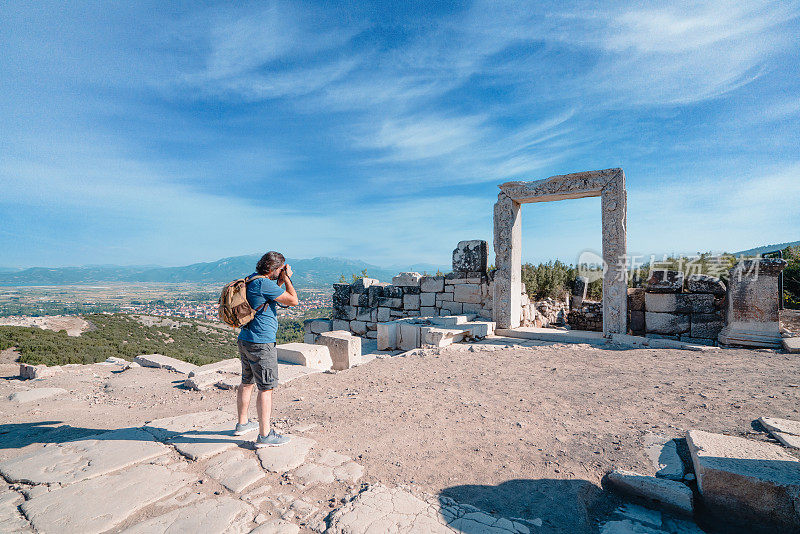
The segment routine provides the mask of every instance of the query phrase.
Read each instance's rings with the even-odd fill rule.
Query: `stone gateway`
[[[602,224],[603,258],[605,265],[603,283],[603,332],[605,336],[627,333],[627,272],[626,267],[627,241],[626,234],[627,212],[627,201],[624,171],[619,168],[554,176],[543,180],[527,182],[509,182],[499,185],[500,191],[494,210],[494,239],[496,270],[494,281],[494,318],[498,328],[515,328],[520,326],[521,304],[521,223],[520,210],[521,204],[600,196],[602,205]]]

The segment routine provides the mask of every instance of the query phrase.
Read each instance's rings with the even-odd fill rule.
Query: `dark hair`
[[[269,251],[261,257],[257,264],[256,269],[257,273],[261,275],[266,275],[278,268],[285,263],[285,257],[281,253],[274,251]]]

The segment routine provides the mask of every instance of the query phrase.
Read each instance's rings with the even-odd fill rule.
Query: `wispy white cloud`
[[[800,163],[787,166],[763,169],[761,173],[748,173],[724,179],[698,179],[687,181],[666,180],[643,188],[629,183],[629,250],[641,253],[664,252],[676,252],[693,253],[706,251],[731,252],[766,243],[797,240],[800,227],[800,212],[795,208],[800,197]]]

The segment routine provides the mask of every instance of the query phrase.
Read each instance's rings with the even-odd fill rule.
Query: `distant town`
[[[217,301],[221,287],[216,284],[199,285],[195,284],[145,283],[133,284],[121,284],[60,286],[34,286],[0,287],[0,317],[21,316],[70,315],[109,312],[217,320]],[[293,308],[278,308],[279,317],[296,318],[308,316],[310,312],[331,307],[331,291],[319,289],[298,290],[300,304]]]

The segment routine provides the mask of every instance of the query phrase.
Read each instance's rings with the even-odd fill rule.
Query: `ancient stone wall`
[[[719,334],[725,325],[724,312],[726,289],[724,283],[714,278],[703,275],[692,275],[685,283],[683,273],[675,271],[656,271],[643,288],[629,291],[629,303],[632,303],[630,331],[635,334],[640,334],[643,329],[647,337],[672,339],[697,344],[715,345]],[[639,314],[643,312],[644,316],[643,325]]]
[[[572,329],[576,330],[595,331],[602,332],[603,328],[603,307],[602,302],[583,301],[580,305],[569,310],[567,318],[567,322]]]
[[[348,330],[355,334],[377,339],[377,324],[403,318],[473,314],[478,317],[491,320],[492,314],[492,282],[487,272],[488,252],[486,240],[461,241],[453,252],[453,272],[443,275],[425,275],[415,272],[403,272],[394,277],[391,284],[368,278],[362,278],[351,284],[334,284],[333,309],[329,330]],[[306,321],[306,342],[312,342],[326,325]]]

